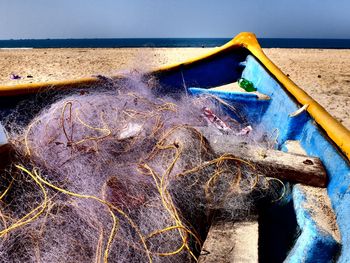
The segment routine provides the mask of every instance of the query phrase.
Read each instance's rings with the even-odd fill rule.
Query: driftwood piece
[[[283,152],[278,150],[266,149],[256,146],[251,146],[244,142],[237,141],[237,136],[218,134],[213,134],[207,127],[196,127],[204,136],[208,141],[214,152],[219,155],[226,153],[231,154],[238,158],[248,161],[254,165],[258,171],[269,177],[273,177],[297,183],[301,183],[307,185],[319,187],[325,187],[327,183],[327,175],[322,163],[319,158],[303,155]]]

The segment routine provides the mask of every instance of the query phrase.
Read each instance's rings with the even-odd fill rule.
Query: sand
[[[27,83],[56,80],[74,79],[98,74],[109,75],[135,68],[141,70],[149,70],[163,65],[175,63],[210,52],[211,48],[122,48],[118,49],[0,49],[0,85],[12,85],[22,83]],[[321,104],[328,111],[346,127],[350,130],[350,49],[344,50],[314,49],[263,49],[269,58],[288,75],[298,85]],[[23,77],[19,80],[10,80],[11,72]]]
[[[314,49],[265,49],[264,51],[268,56],[285,74],[289,74],[290,78],[300,87],[305,90],[308,94],[321,104],[326,110],[343,124],[346,128],[350,130],[350,49],[344,50]]]

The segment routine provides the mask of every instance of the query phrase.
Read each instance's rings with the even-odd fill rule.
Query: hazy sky
[[[350,0],[211,0],[70,0],[0,0],[0,39],[39,38],[121,38],[184,37],[232,37],[242,31],[251,31],[256,33],[258,37],[343,38],[350,38]]]

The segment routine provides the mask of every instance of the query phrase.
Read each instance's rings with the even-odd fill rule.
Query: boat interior
[[[157,92],[175,97],[185,95],[196,96],[200,94],[208,94],[221,98],[239,111],[235,112],[228,110],[229,114],[240,123],[252,126],[253,130],[262,130],[275,141],[274,148],[281,151],[299,153],[317,157],[322,161],[328,176],[327,189],[318,189],[317,197],[321,197],[326,199],[322,204],[312,197],[311,191],[299,184],[294,185],[285,182],[288,189],[282,199],[277,202],[269,202],[261,204],[257,221],[259,234],[258,246],[259,262],[330,262],[334,261],[345,262],[350,261],[350,169],[349,160],[341,147],[330,139],[325,129],[321,127],[309,113],[307,104],[302,105],[267,68],[263,62],[246,47],[241,45],[228,47],[204,58],[145,74],[144,78],[156,78],[159,84]],[[30,108],[36,113],[52,99],[53,87],[50,92],[46,92],[8,97],[0,97],[0,122],[15,111],[20,114]],[[241,78],[249,80],[257,90],[256,92],[247,92],[239,88],[236,83]],[[336,225],[325,224],[319,221],[314,211],[319,211],[323,215],[328,213],[330,217],[336,218]],[[0,138],[3,144],[6,140],[4,132]],[[36,106],[30,105],[31,101],[35,101]]]

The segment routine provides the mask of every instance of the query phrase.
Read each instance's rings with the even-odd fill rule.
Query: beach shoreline
[[[64,48],[60,49],[0,49],[0,85],[7,85],[76,79],[100,74],[108,76],[134,69],[141,71],[146,71],[170,64],[177,63],[208,53],[216,48],[85,48]],[[300,49],[268,48],[263,50],[271,60],[300,87],[303,89],[346,127],[350,130],[350,49]],[[15,80],[9,78],[12,73],[22,78]]]

